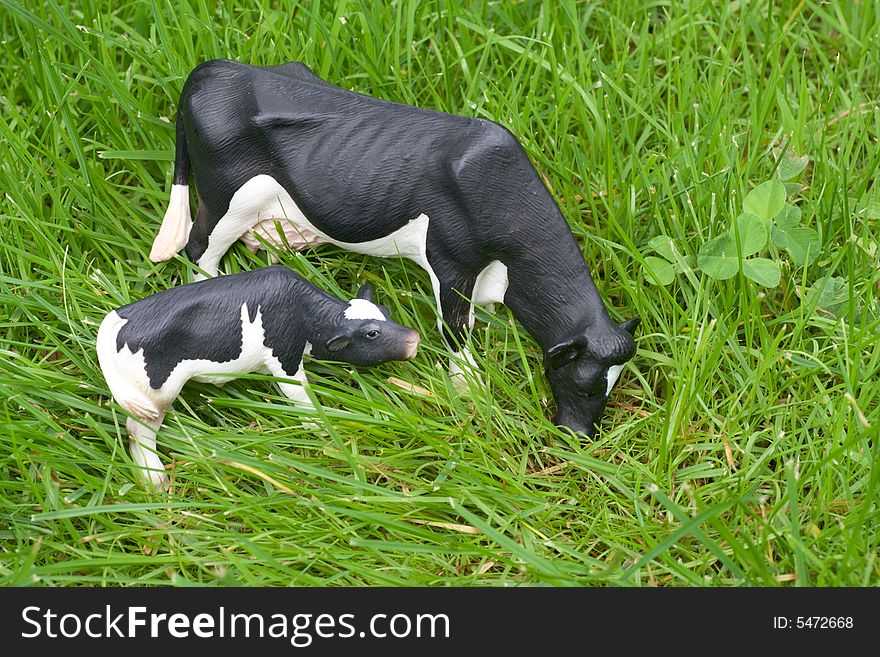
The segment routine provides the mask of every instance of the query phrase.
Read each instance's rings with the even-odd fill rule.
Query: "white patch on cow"
[[[350,300],[343,314],[347,320],[360,320],[373,319],[379,321],[386,321],[385,316],[377,306],[371,302],[364,299],[357,298]]]
[[[265,237],[270,243],[283,244],[285,239],[289,247],[297,250],[323,243],[330,243],[353,252],[382,257],[402,257],[412,260],[428,271],[439,304],[439,282],[431,269],[426,256],[426,241],[429,219],[427,215],[421,214],[396,231],[378,239],[362,242],[344,242],[328,236],[311,223],[281,184],[269,175],[259,175],[250,179],[233,194],[228,210],[210,234],[207,247],[198,264],[209,276],[217,276],[220,259],[236,240],[241,239],[251,248],[262,246],[250,235],[254,231]],[[278,226],[284,235],[283,241],[279,235]]]
[[[159,262],[169,260],[186,245],[193,224],[190,213],[188,185],[172,185],[168,208],[165,214],[159,231],[154,241],[149,258],[153,262]]]
[[[155,439],[166,411],[177,397],[184,384],[190,379],[217,384],[222,384],[234,378],[235,373],[266,372],[281,378],[293,379],[296,383],[279,382],[279,388],[288,398],[305,407],[312,407],[304,388],[307,383],[302,363],[296,373],[291,376],[285,372],[280,362],[266,345],[261,312],[259,308],[253,321],[249,319],[247,304],[242,304],[240,311],[242,326],[242,343],[239,356],[233,360],[220,362],[204,359],[189,359],[179,362],[159,389],[152,388],[148,377],[143,348],[133,353],[127,343],[117,351],[117,337],[120,330],[128,321],[113,311],[106,316],[99,329],[96,344],[100,366],[114,398],[132,417],[127,421],[127,430],[131,438],[132,457],[144,471],[145,478],[158,487],[165,486],[167,480],[156,452]],[[310,352],[311,345],[306,342],[306,352]]]
[[[618,379],[624,367],[623,365],[616,365],[609,367],[606,376],[607,385],[606,392],[606,396],[609,395],[612,388]]]
[[[506,292],[509,285],[507,265],[498,260],[490,262],[476,277],[473,291],[471,297],[472,303],[469,316],[469,327],[473,330],[474,320],[474,305],[489,307],[496,303],[503,303]],[[491,312],[493,308],[488,308]]]

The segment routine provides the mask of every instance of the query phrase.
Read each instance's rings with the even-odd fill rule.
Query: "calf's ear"
[[[641,317],[633,317],[619,324],[619,328],[633,336],[635,331],[641,323]]]
[[[373,290],[371,284],[365,282],[359,289],[357,294],[357,298],[365,300],[371,302],[373,301]]]
[[[326,344],[327,351],[331,353],[336,353],[347,347],[351,342],[349,335],[342,334],[329,339]]]

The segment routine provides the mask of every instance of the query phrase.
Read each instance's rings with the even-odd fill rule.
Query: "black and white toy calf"
[[[216,275],[222,255],[240,238],[254,250],[261,244],[253,235],[297,249],[328,242],[359,253],[411,259],[428,272],[450,345],[459,344],[474,322],[473,304],[505,303],[544,350],[547,375],[557,402],[557,423],[592,435],[623,364],[635,354],[633,332],[640,321],[636,317],[619,325],[611,320],[595,287],[579,247],[563,215],[515,137],[508,130],[492,122],[388,102],[337,88],[314,75],[305,65],[295,62],[273,67],[254,67],[226,60],[212,60],[197,67],[185,83],[177,112],[175,165],[171,201],[150,256],[156,262],[168,259],[184,247],[190,259],[211,276]],[[195,221],[190,218],[188,180],[192,169],[199,200]],[[451,374],[474,364],[466,350],[452,359]]]
[[[126,424],[134,461],[144,469],[145,477],[159,488],[168,482],[156,449],[156,436],[166,412],[189,379],[221,384],[242,373],[261,372],[289,380],[278,384],[283,394],[302,407],[310,408],[302,356],[368,366],[392,360],[414,359],[420,341],[418,332],[390,320],[387,310],[373,303],[370,285],[362,286],[356,298],[346,302],[333,297],[282,266],[272,266],[172,288],[112,311],[103,319],[97,335],[97,351],[102,371],[115,400],[131,415]]]

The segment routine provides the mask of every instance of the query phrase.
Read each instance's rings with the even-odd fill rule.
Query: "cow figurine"
[[[289,380],[278,384],[282,392],[300,407],[313,408],[305,388],[307,382],[303,366],[303,355],[367,366],[394,360],[414,359],[420,340],[418,332],[391,321],[387,309],[373,304],[371,286],[363,285],[356,298],[345,303],[321,290],[285,267],[273,266],[171,288],[110,312],[102,321],[96,338],[99,363],[114,398],[131,416],[126,423],[133,459],[144,471],[146,478],[161,489],[168,481],[156,450],[156,436],[165,414],[188,379],[221,384],[242,373],[263,372]]]
[[[635,354],[634,333],[639,317],[617,324],[610,319],[567,222],[516,138],[497,123],[389,102],[345,90],[321,80],[300,62],[260,68],[226,60],[211,60],[196,67],[184,85],[177,112],[175,165],[170,204],[149,257],[155,262],[167,260],[185,246],[188,257],[209,276],[216,276],[222,255],[240,238],[255,251],[261,238],[297,249],[328,242],[358,253],[410,259],[428,271],[439,312],[438,324],[453,352],[451,375],[474,365],[463,340],[474,325],[474,304],[505,303],[543,350],[547,376],[557,402],[556,423],[592,435],[623,364]],[[188,180],[192,169],[199,200],[195,221],[190,218]]]

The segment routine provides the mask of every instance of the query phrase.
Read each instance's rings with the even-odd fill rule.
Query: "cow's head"
[[[548,349],[545,354],[545,371],[557,403],[556,424],[592,437],[605,408],[609,394],[625,363],[635,354],[635,345],[633,335],[641,320],[637,317],[616,325],[610,322],[597,326],[592,326],[575,336]]]
[[[357,365],[367,366],[376,365],[392,360],[409,360],[416,356],[421,337],[417,331],[390,320],[390,314],[386,308],[373,303],[372,287],[366,283],[360,289],[356,297],[347,303],[338,317],[318,344],[312,346],[312,355],[319,358],[342,361]]]

